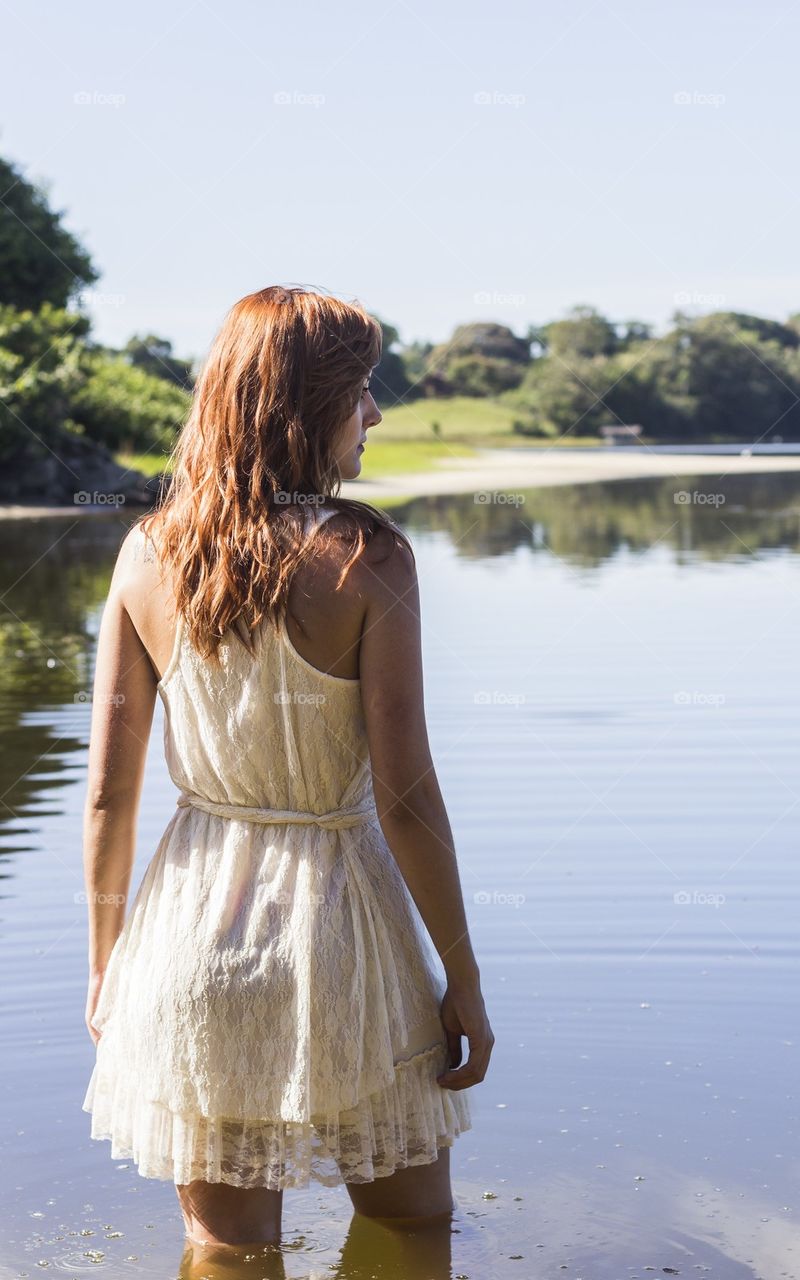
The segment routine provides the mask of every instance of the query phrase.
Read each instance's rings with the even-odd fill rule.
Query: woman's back
[[[321,545],[312,559],[298,568],[290,585],[288,597],[287,634],[298,655],[316,669],[329,674],[357,680],[359,675],[359,649],[365,609],[364,592],[359,577],[370,572],[370,564],[386,555],[391,539],[380,528],[363,553],[360,566],[351,571],[339,589],[337,584],[349,539],[341,537],[331,544]],[[165,675],[175,650],[176,622],[173,586],[162,574],[152,542],[137,525],[128,536],[133,542],[130,549],[126,602],[131,617],[156,673]],[[321,509],[306,507],[306,527],[315,517],[320,524],[334,523],[330,526],[335,532],[343,533],[349,517],[335,508]]]
[[[343,677],[319,669],[299,652],[290,636],[287,623],[265,619],[253,637],[253,654],[230,632],[219,646],[219,668],[210,665],[191,645],[181,619],[177,621],[172,654],[157,688],[165,706],[165,754],[171,777],[180,790],[222,804],[319,813],[372,802],[367,741],[358,677]],[[295,598],[303,602],[306,624],[312,628],[317,647],[324,636],[329,653],[332,634],[339,647],[356,628],[358,603],[346,598],[333,601],[331,583],[337,567],[330,556],[297,586]],[[313,514],[320,524],[337,513],[331,510]],[[358,664],[358,649],[346,655],[344,665]]]
[[[319,671],[296,650],[285,629],[264,619],[251,654],[231,633],[223,637],[217,666],[196,652],[181,621],[176,628],[171,656],[157,687],[165,708],[164,741],[168,770],[179,791],[178,802],[110,957],[93,1024],[101,1032],[97,1061],[84,1104],[92,1113],[92,1136],[112,1138],[114,1156],[134,1156],[144,1174],[177,1181],[226,1181],[239,1187],[303,1185],[311,1175],[324,1182],[370,1181],[411,1163],[429,1162],[470,1123],[467,1097],[438,1087],[436,1077],[447,1064],[448,1048],[439,1010],[446,989],[414,902],[386,843],[376,811],[359,680]]]

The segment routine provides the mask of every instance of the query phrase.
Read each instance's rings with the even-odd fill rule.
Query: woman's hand
[[[486,1074],[494,1041],[494,1037],[487,1016],[479,984],[477,980],[464,986],[449,983],[441,1006],[441,1018],[447,1034],[450,1068],[436,1079],[441,1086],[455,1090],[464,1089],[483,1080]],[[460,1066],[462,1055],[461,1036],[467,1037],[469,1052],[466,1064]]]
[[[91,1038],[96,1046],[102,1033],[92,1026],[91,1021],[96,1009],[102,986],[105,971],[90,971],[85,1016],[86,1024]]]

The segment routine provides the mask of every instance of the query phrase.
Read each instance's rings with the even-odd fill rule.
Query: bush
[[[89,328],[88,319],[46,303],[37,311],[19,311],[9,306],[0,307],[0,457],[5,458],[20,454],[33,458],[46,456],[63,431],[74,398],[86,379],[86,350],[84,340]]]
[[[93,352],[90,361],[89,377],[73,399],[72,416],[91,438],[104,444],[113,450],[149,450],[155,448],[169,451],[191,403],[189,394],[166,379],[157,377],[131,365],[124,358]]]

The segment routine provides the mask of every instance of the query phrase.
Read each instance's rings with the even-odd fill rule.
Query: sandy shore
[[[505,449],[483,449],[473,458],[454,458],[436,470],[346,482],[342,487],[343,496],[374,502],[432,495],[475,493],[486,491],[518,492],[525,489],[626,479],[665,477],[683,478],[695,475],[724,476],[758,472],[800,472],[800,455],[738,455],[664,454],[647,451],[627,452],[610,447],[602,450],[536,450],[515,453]]]
[[[800,471],[800,455],[740,455],[664,454],[643,449],[630,452],[610,448],[597,450],[539,449],[517,452],[506,449],[480,449],[475,457],[453,459],[428,471],[391,475],[345,482],[342,486],[342,496],[378,503],[427,496],[503,491],[513,493],[526,489],[636,478],[673,477],[677,480],[696,475],[724,476],[751,473]],[[55,507],[0,503],[0,519],[37,518],[56,516],[78,518],[109,513],[109,508],[82,505]],[[140,513],[145,508],[130,503],[130,509]],[[125,509],[114,507],[114,515]]]

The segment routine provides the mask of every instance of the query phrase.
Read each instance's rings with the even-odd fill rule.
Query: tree
[[[428,356],[423,385],[430,379],[435,381],[436,389],[454,395],[480,396],[496,394],[519,386],[531,361],[530,346],[527,339],[518,337],[506,326],[494,323],[477,322],[458,326],[447,343],[434,347]]]
[[[449,353],[453,355],[478,355],[487,359],[508,361],[513,364],[526,365],[530,359],[529,345],[526,339],[517,337],[509,327],[500,324],[484,322],[477,322],[458,326],[446,346]]]
[[[614,354],[621,343],[612,323],[590,306],[581,305],[572,308],[565,319],[541,326],[538,332],[538,339],[544,342],[547,351],[568,359],[572,357],[589,358]]]
[[[800,337],[800,313],[793,313],[788,318],[785,325]]]
[[[390,407],[405,396],[410,388],[410,381],[406,371],[402,355],[395,349],[399,343],[399,335],[396,328],[379,319],[382,331],[382,351],[381,358],[372,375],[375,386],[376,399]]]
[[[86,251],[62,225],[63,211],[55,212],[51,210],[44,192],[24,179],[20,170],[0,157],[0,182],[3,194],[0,203],[0,304],[24,310],[36,310],[48,301],[57,309],[65,308],[75,293],[100,278]]]
[[[472,354],[464,353],[451,358],[447,364],[446,377],[455,394],[473,397],[495,396],[518,387],[524,374],[519,365],[507,360],[491,359],[477,353]]]
[[[123,349],[123,353],[133,366],[185,389],[190,388],[193,384],[192,362],[182,360],[174,356],[171,341],[150,334],[145,336],[134,335]]]
[[[619,343],[622,348],[627,348],[641,342],[649,341],[653,336],[652,325],[636,320],[628,320],[617,325],[615,329]]]
[[[683,327],[682,365],[686,372],[687,390],[696,403],[696,435],[754,439],[775,429],[786,435],[796,435],[800,426],[800,413],[794,403],[800,396],[800,385],[785,355],[798,349],[797,337],[787,327],[768,320],[732,313],[716,313],[696,319]]]
[[[645,404],[641,418],[649,434],[676,440],[754,440],[777,432],[786,438],[800,435],[800,413],[795,402],[800,396],[800,347],[793,341],[791,327],[739,313],[719,312],[696,318],[676,312],[673,329],[662,339],[650,344],[634,373]]]
[[[517,392],[508,399],[520,409],[516,429],[525,434],[552,436],[562,434],[589,435],[597,433],[599,427],[612,416],[604,398],[609,386],[608,374],[603,359],[588,360],[575,357],[568,364],[559,358],[550,356],[533,362]]]
[[[429,341],[416,341],[403,347],[401,356],[406,375],[410,382],[410,387],[406,395],[406,399],[423,394],[422,384],[434,345]]]
[[[726,329],[730,332],[736,331],[758,342],[774,342],[779,347],[794,349],[800,345],[800,334],[792,324],[792,317],[785,323],[745,313],[727,312],[716,312],[709,315],[696,318],[693,323],[702,328],[706,322],[711,322],[713,327],[721,330]]]

